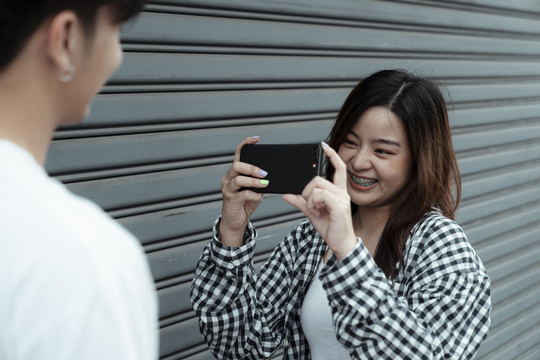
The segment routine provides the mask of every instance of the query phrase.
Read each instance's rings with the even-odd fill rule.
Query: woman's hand
[[[284,200],[304,213],[309,219],[315,228],[323,238],[339,260],[346,256],[355,247],[357,242],[352,222],[350,199],[347,189],[347,173],[346,166],[337,153],[323,142],[323,149],[335,169],[333,183],[320,177],[315,177],[304,189],[301,195],[286,194],[282,196]]]
[[[243,145],[258,143],[259,137],[249,137],[237,146],[234,158],[234,162],[226,174],[221,181],[223,198],[221,223],[219,229],[220,237],[223,244],[227,246],[243,246],[245,228],[250,217],[256,209],[262,200],[263,194],[248,190],[239,191],[242,187],[261,188],[268,186],[268,182],[262,180],[267,174],[264,170],[252,165],[246,163],[240,162],[240,152]]]

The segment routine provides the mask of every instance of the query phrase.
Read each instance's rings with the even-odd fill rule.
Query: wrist
[[[231,228],[222,223],[218,224],[218,231],[220,239],[223,245],[230,247],[239,247],[244,245],[244,239],[245,231],[247,224],[240,228]]]
[[[340,261],[350,254],[357,246],[358,244],[358,238],[354,238],[353,240],[348,241],[340,246],[339,249],[332,250],[338,261]]]

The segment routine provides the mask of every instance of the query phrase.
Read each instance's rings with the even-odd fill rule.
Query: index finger
[[[335,170],[333,178],[333,184],[342,189],[347,189],[347,175],[346,166],[336,151],[324,142],[321,142],[323,150],[333,166],[334,166]]]
[[[246,144],[254,144],[258,142],[259,140],[259,136],[254,136],[244,139],[237,147],[235,153],[234,160],[235,162],[239,162],[240,160],[240,154],[242,147]]]

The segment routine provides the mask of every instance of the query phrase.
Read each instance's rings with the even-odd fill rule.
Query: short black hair
[[[0,72],[17,56],[28,40],[40,25],[47,19],[64,10],[71,10],[76,13],[86,30],[91,32],[95,25],[97,10],[102,6],[106,5],[111,6],[115,14],[115,20],[119,23],[123,23],[138,14],[144,5],[145,0],[0,0]]]

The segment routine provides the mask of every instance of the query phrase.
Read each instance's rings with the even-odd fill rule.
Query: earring
[[[73,78],[75,73],[75,70],[74,66],[70,64],[66,73],[63,73],[59,71],[57,71],[57,76],[60,81],[64,83],[70,82]]]

